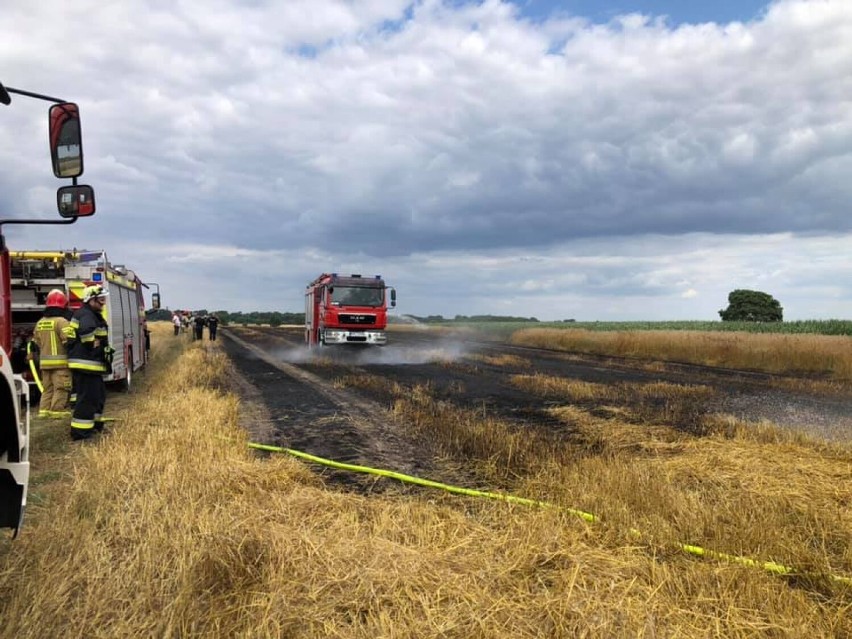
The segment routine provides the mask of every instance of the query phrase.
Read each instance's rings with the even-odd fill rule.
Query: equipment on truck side
[[[2,225],[74,224],[78,217],[94,215],[95,211],[94,191],[91,186],[78,184],[77,179],[83,172],[83,150],[78,106],[61,99],[0,85],[0,104],[9,105],[13,94],[54,103],[48,109],[49,144],[54,175],[59,178],[70,178],[73,184],[58,188],[56,196],[57,210],[64,220],[0,218],[0,527],[11,528],[17,533],[22,523],[29,480],[29,385],[21,375],[13,373],[10,358],[12,351],[12,337],[10,260],[2,230]]]
[[[305,340],[309,347],[327,345],[355,344],[368,345],[385,345],[388,339],[386,335],[388,299],[392,308],[396,306],[396,290],[392,287],[387,287],[380,275],[370,278],[355,274],[345,276],[332,273],[321,275],[307,286],[305,298]]]
[[[24,372],[21,353],[53,290],[57,289],[68,296],[70,310],[77,310],[85,300],[84,290],[91,286],[100,286],[107,297],[104,315],[108,325],[110,345],[115,351],[111,371],[104,376],[105,382],[121,382],[125,388],[130,389],[133,373],[145,366],[147,359],[145,304],[142,289],[144,285],[134,271],[110,262],[105,251],[73,250],[69,251],[10,251],[10,264],[12,299],[11,305],[13,329],[16,337],[12,354],[15,372]]]

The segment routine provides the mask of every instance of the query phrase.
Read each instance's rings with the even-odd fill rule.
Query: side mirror
[[[394,307],[396,306],[396,292],[394,288],[391,288],[390,291],[391,306]]]
[[[54,173],[57,178],[76,178],[83,174],[83,156],[81,132],[78,106],[73,103],[62,103],[51,106],[49,110],[49,134],[51,155]]]
[[[161,306],[160,301],[160,297],[159,293],[153,293],[152,296],[152,308],[155,310],[159,310]]]
[[[57,191],[57,206],[59,214],[64,218],[73,218],[89,216],[93,215],[96,210],[94,192],[91,186],[85,185],[75,185],[71,186],[60,187]]]

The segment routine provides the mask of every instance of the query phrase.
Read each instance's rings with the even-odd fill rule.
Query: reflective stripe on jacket
[[[68,320],[61,316],[45,316],[37,322],[33,336],[33,340],[39,348],[40,356],[40,369],[49,369],[66,368],[68,364],[66,346],[68,338],[65,329],[69,324]]]

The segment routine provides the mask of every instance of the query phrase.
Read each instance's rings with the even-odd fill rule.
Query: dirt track
[[[385,468],[450,481],[459,479],[452,460],[437,460],[427,441],[419,440],[390,414],[392,395],[381,390],[356,392],[342,389],[333,381],[347,375],[373,375],[411,387],[428,383],[437,398],[465,408],[478,408],[522,428],[560,430],[560,426],[547,411],[548,402],[523,392],[508,381],[512,375],[537,373],[597,383],[668,381],[673,383],[709,386],[714,389],[713,399],[680,416],[672,427],[689,430],[696,415],[706,412],[726,413],[748,421],[767,419],[781,426],[798,428],[835,441],[852,441],[852,393],[841,396],[818,396],[782,389],[777,378],[766,375],[682,365],[646,366],[638,362],[573,356],[557,352],[470,341],[459,336],[412,330],[390,332],[389,346],[373,349],[334,347],[311,352],[303,345],[301,328],[232,327],[221,331],[223,346],[241,377],[238,386],[246,407],[246,426],[258,440],[345,462]],[[514,354],[514,360],[491,363],[498,355]],[[337,475],[334,480],[352,482]]]

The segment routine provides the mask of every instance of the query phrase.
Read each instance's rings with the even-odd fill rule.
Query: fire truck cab
[[[39,218],[32,219],[4,218],[8,211],[0,211],[0,528],[11,528],[17,533],[22,525],[29,481],[30,406],[29,384],[22,376],[13,372],[10,356],[12,352],[11,268],[9,252],[1,229],[5,225],[73,224],[79,218],[95,214],[94,190],[90,186],[78,184],[77,179],[83,172],[83,153],[79,111],[77,105],[61,99],[6,86],[0,83],[0,105],[11,105],[13,94],[54,103],[48,109],[48,138],[54,175],[58,178],[71,179],[73,184],[59,187],[56,193],[57,210],[62,220]]]
[[[332,273],[322,275],[307,285],[305,297],[305,340],[308,347],[330,345],[356,344],[365,345],[384,345],[388,342],[386,334],[388,301],[393,308],[396,304],[396,290],[387,286],[381,276],[367,278],[357,274],[345,276]]]

